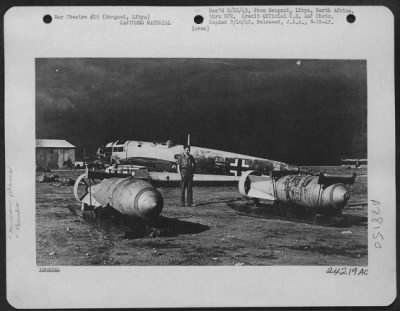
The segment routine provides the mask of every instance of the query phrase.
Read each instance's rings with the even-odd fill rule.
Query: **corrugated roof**
[[[65,140],[55,139],[36,139],[36,147],[43,148],[75,148],[75,146]]]

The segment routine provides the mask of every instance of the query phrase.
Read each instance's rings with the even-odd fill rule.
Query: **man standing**
[[[190,146],[186,145],[184,147],[184,151],[178,159],[177,164],[177,169],[181,176],[181,200],[182,206],[185,206],[185,192],[187,188],[187,202],[189,206],[193,206],[192,190],[193,182],[193,175],[195,171],[196,167],[196,163],[194,157],[190,153]]]

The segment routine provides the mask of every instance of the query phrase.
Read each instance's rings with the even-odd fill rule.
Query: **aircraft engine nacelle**
[[[110,206],[122,214],[135,218],[139,218],[145,220],[150,220],[155,218],[161,213],[163,206],[163,198],[160,192],[147,182],[130,177],[131,178],[118,178],[116,177],[105,179],[99,183],[87,187],[87,193],[82,197],[80,199],[77,193],[77,188],[83,177],[87,177],[85,173],[77,179],[74,189],[75,196],[82,204],[82,210],[86,204],[86,206],[92,206],[93,208]]]
[[[341,182],[335,183],[331,182],[337,180],[343,181],[349,184],[354,182],[355,176],[347,179],[330,179],[324,175],[308,175],[302,174],[278,176],[260,176],[257,172],[249,171],[242,175],[239,181],[239,191],[243,196],[254,199],[262,199],[290,205],[314,209],[320,213],[341,215],[344,207],[350,198],[349,192],[345,184]]]

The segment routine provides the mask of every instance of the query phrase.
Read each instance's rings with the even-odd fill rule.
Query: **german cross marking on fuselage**
[[[242,159],[240,159],[236,158],[235,161],[230,163],[231,168],[232,168],[229,172],[233,174],[235,175],[233,176],[241,176],[242,168],[246,169],[246,170],[250,167],[248,166],[250,165],[246,164],[246,160]]]

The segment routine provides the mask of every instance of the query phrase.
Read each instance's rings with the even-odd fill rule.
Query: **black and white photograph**
[[[36,241],[38,265],[346,265],[368,266],[367,223],[367,106],[366,61],[360,60],[241,59],[40,59],[36,60]]]
[[[388,306],[396,298],[396,221],[394,59],[393,14],[384,6],[223,6],[123,6],[13,7],[4,15],[5,96],[6,289],[8,303],[16,309],[80,308],[154,308]]]

